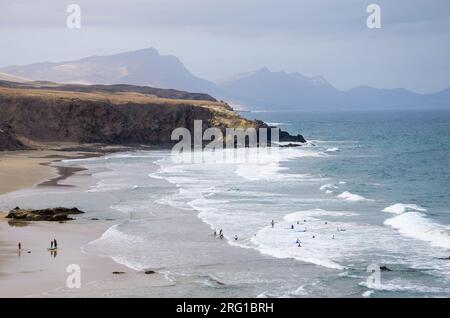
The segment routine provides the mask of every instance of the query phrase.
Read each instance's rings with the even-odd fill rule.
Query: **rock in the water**
[[[58,222],[70,220],[74,220],[68,216],[70,215],[79,214],[85,213],[76,208],[63,208],[61,207],[45,209],[36,210],[28,209],[22,209],[17,207],[10,211],[6,218],[17,220],[30,221],[53,221]]]
[[[280,146],[281,148],[288,147],[300,147],[303,145],[299,144],[290,143],[286,145],[282,145]]]
[[[144,272],[144,273],[148,275],[149,274],[155,274],[156,272],[152,270],[148,270]]]
[[[125,274],[125,272],[117,271],[113,271],[112,274],[118,275]]]
[[[382,271],[393,271],[390,269],[386,266],[381,266],[380,269]]]
[[[298,134],[296,136],[294,135],[290,135],[288,132],[280,130],[279,141],[284,142],[295,142],[306,143],[306,141],[302,135]]]

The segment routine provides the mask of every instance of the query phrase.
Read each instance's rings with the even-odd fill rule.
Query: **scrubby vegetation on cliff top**
[[[173,129],[180,127],[193,128],[193,120],[202,120],[205,127],[239,127],[246,128],[259,126],[256,122],[245,119],[236,114],[227,103],[210,100],[162,98],[154,95],[135,92],[110,92],[106,90],[96,92],[91,89],[86,92],[22,87],[0,87],[0,127],[8,127],[8,134],[35,141],[65,141],[84,143],[109,143],[113,144],[132,143],[159,145],[171,143],[170,136]]]

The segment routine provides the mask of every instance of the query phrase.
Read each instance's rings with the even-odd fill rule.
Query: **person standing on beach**
[[[53,249],[54,241],[51,241],[51,249]]]
[[[21,249],[21,241],[20,243],[19,241],[18,246],[19,252]]]
[[[274,228],[274,224],[275,224],[273,219],[272,218],[271,224],[272,228]]]
[[[57,247],[57,241],[55,238],[53,241],[54,248],[56,249]]]

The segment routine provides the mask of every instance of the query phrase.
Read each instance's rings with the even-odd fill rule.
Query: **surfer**
[[[235,240],[236,242],[238,240],[238,236],[236,234],[234,238]]]
[[[273,219],[272,218],[271,224],[272,228],[274,228],[274,224],[275,224]]]
[[[214,237],[218,236],[217,235],[217,233],[215,229],[213,233]]]
[[[53,241],[53,245],[56,250],[57,247],[57,241],[55,238]]]
[[[19,241],[18,246],[19,252],[21,249],[21,241],[20,243]]]
[[[292,223],[291,228],[292,229],[294,229],[294,225]]]
[[[51,241],[51,247],[49,248],[53,249],[54,241]]]

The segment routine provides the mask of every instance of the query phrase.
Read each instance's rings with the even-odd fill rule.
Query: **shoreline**
[[[74,184],[79,188],[74,190],[58,187],[33,187],[28,203],[39,202],[39,198],[49,198],[49,202],[62,202],[77,206],[84,203],[84,198],[89,199],[86,203],[91,209],[86,210],[87,214],[64,224],[44,222],[35,222],[28,226],[12,227],[6,222],[0,222],[0,251],[7,251],[0,256],[0,297],[193,297],[263,297],[272,294],[265,281],[276,284],[286,272],[295,284],[289,288],[295,291],[300,285],[308,283],[312,279],[334,272],[291,259],[280,259],[265,255],[256,250],[234,246],[227,240],[219,240],[213,237],[211,227],[194,212],[190,212],[154,201],[160,194],[152,198],[145,195],[145,201],[149,203],[130,214],[109,209],[113,203],[120,202],[120,198],[113,197],[111,201],[100,192],[93,197],[83,191],[84,187],[90,187],[92,181],[102,180],[84,171],[74,173],[64,184]],[[137,258],[135,264],[142,264],[133,268],[133,254],[126,255],[132,257],[131,267],[128,259],[122,257],[123,246],[127,247],[127,239],[134,236],[126,231],[127,224],[138,221],[144,224],[149,237],[141,244],[136,245],[132,250]],[[64,285],[69,274],[65,271],[70,264],[78,264],[82,269],[82,289],[69,289]],[[120,239],[107,242],[104,246],[95,243],[92,249],[85,244],[101,238],[115,225],[125,225],[124,231],[119,230]],[[166,180],[145,177],[145,187],[154,188],[156,192],[161,191],[177,191],[175,186]],[[28,190],[3,199],[3,206],[12,207],[27,201]],[[59,241],[57,258],[52,258],[47,250],[53,237]],[[33,253],[17,256],[17,244],[20,239],[24,250],[31,249]],[[153,163],[150,169],[139,175],[146,176],[158,167]],[[91,169],[95,173],[103,173],[103,167]],[[139,184],[143,179],[136,179],[133,184]],[[156,272],[149,275],[144,274],[147,270]],[[272,295],[283,295],[286,293],[276,292]],[[111,272],[124,272],[124,274],[115,274]],[[65,193],[71,194],[65,199]]]
[[[102,154],[93,152],[91,153],[72,151],[68,152],[60,150],[24,150],[20,151],[16,151],[0,152],[0,177],[7,182],[0,183],[0,196],[18,190],[30,188],[40,185],[53,186],[58,185],[58,182],[68,178],[80,170],[75,168],[65,169],[66,167],[53,166],[52,164],[56,163],[62,159],[74,159],[101,156]]]
[[[80,265],[82,286],[106,281],[115,280],[114,276],[139,275],[145,275],[115,261],[111,258],[87,253],[82,249],[84,245],[98,238],[109,228],[115,224],[110,221],[89,221],[81,223],[76,220],[61,224],[54,222],[26,222],[20,221],[16,222],[6,219],[7,211],[0,211],[0,298],[21,297],[59,297],[54,292],[59,290],[68,289],[65,282],[70,274],[67,270],[70,264]],[[32,189],[39,187],[76,187],[70,183],[60,184],[65,180],[69,180],[78,173],[89,169],[81,167],[72,167],[58,166],[57,163],[64,159],[80,159],[103,156],[100,152],[86,153],[88,152],[49,150],[26,151],[0,153],[0,174],[9,182],[0,188],[0,196],[20,190]],[[57,255],[50,254],[47,250],[50,241],[53,237],[58,238],[59,246]],[[166,281],[158,274],[153,274],[150,281],[154,281],[156,285],[162,285]],[[18,177],[20,182],[10,183],[11,176]],[[18,242],[22,243],[22,250],[17,249]]]

